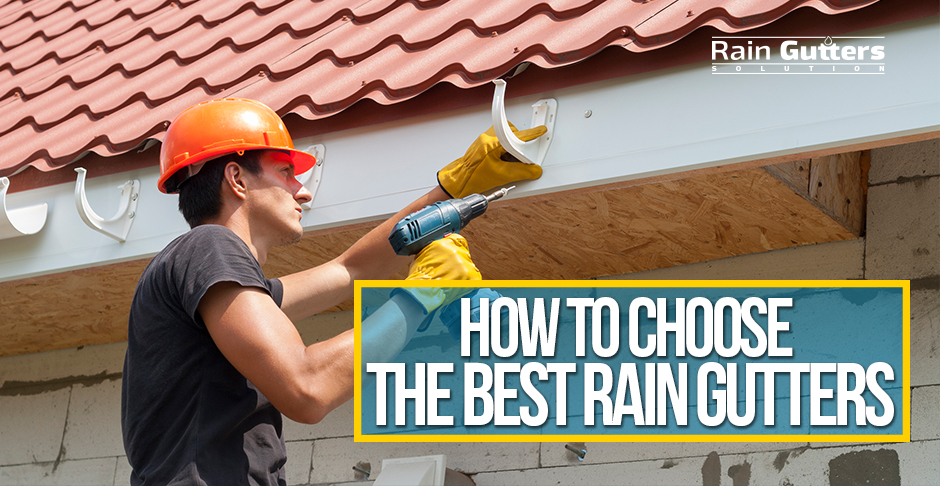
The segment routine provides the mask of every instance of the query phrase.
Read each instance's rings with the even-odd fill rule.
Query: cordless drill
[[[416,254],[430,243],[444,237],[449,234],[458,232],[472,220],[485,212],[489,203],[506,195],[512,187],[501,189],[488,196],[473,194],[464,198],[439,201],[405,217],[396,224],[389,236],[389,240],[396,254],[405,256]]]

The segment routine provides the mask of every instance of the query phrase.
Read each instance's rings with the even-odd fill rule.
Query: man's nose
[[[302,184],[298,181],[297,183],[299,187],[295,194],[293,198],[301,204],[307,203],[312,201],[313,196],[306,186]]]

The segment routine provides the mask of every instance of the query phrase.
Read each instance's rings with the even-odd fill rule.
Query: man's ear
[[[246,179],[247,171],[235,162],[228,162],[224,169],[222,187],[224,193],[230,194],[242,200],[246,198],[247,187],[248,183]]]

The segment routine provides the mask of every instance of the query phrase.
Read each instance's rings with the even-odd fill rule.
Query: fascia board
[[[711,74],[710,63],[701,63],[510,99],[506,108],[509,118],[524,126],[530,118],[530,105],[540,98],[554,98],[559,102],[555,138],[543,164],[545,170],[541,180],[522,183],[509,197],[516,198],[732,164],[940,131],[940,27],[936,16],[854,33],[859,36],[884,36],[886,74],[857,76],[809,75],[736,76]],[[475,136],[492,123],[488,105],[469,108],[295,140],[300,149],[320,142],[327,147],[322,182],[312,210],[305,212],[303,223],[308,232],[385,218],[436,185],[436,170],[461,154]],[[11,208],[47,202],[51,205],[45,229],[40,234],[0,241],[0,281],[149,257],[188,229],[176,209],[176,198],[156,192],[157,170],[153,168],[90,179],[86,189],[91,206],[106,217],[117,202],[117,186],[132,177],[142,180],[138,217],[125,243],[118,243],[85,227],[74,210],[73,184],[64,184],[12,194],[7,199]]]

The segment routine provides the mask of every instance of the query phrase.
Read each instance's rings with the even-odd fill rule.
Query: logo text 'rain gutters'
[[[753,37],[717,36],[711,40],[711,74],[784,75],[852,75],[870,75],[885,74],[885,48],[882,37],[790,37],[768,36]]]

